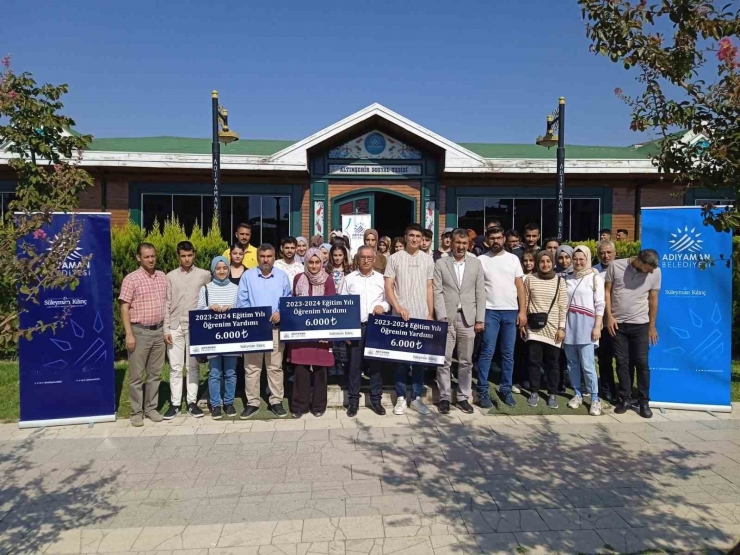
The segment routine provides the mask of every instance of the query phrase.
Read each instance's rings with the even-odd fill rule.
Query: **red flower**
[[[47,235],[45,231],[42,229],[38,229],[34,231],[33,235],[34,239],[40,240],[42,239],[46,239]]]
[[[720,61],[729,65],[734,68],[738,66],[738,47],[734,45],[729,37],[725,37],[719,41],[718,46],[717,57]]]
[[[618,96],[622,95],[623,92],[621,88],[618,87],[614,89],[614,93],[617,97]]]
[[[18,96],[16,92],[11,90],[11,91],[8,92],[8,96],[11,100],[15,100],[17,97]]]

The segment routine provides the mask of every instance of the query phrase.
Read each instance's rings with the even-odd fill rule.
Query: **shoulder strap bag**
[[[527,318],[527,325],[529,329],[536,331],[545,328],[548,322],[548,316],[553,307],[559,292],[560,282],[561,278],[557,276],[556,292],[555,293],[547,313],[542,312],[534,313],[528,313]],[[530,291],[528,309],[531,304],[531,280],[528,280]]]

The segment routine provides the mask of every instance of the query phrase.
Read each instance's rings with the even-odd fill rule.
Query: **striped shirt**
[[[389,257],[384,277],[394,279],[395,294],[399,305],[403,308],[409,310],[411,318],[424,319],[428,318],[433,309],[427,302],[427,290],[429,282],[433,279],[434,271],[434,262],[433,257],[419,250],[414,256],[404,250],[395,253]]]
[[[540,313],[548,313],[549,309],[547,325],[539,330],[533,330],[528,327],[525,341],[534,340],[558,347],[562,345],[555,341],[558,328],[565,328],[567,305],[567,286],[565,280],[558,277],[548,280],[543,280],[531,273],[525,281],[525,306],[527,306],[527,314]],[[551,310],[550,306],[555,296],[556,298]]]
[[[202,286],[199,292],[197,310],[204,310],[213,305],[235,307],[237,299],[238,286],[231,282],[222,286],[212,282]],[[208,297],[206,300],[206,287],[208,292]]]

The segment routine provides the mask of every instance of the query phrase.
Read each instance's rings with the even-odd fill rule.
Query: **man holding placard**
[[[373,270],[376,257],[375,249],[371,246],[365,245],[358,250],[358,269],[346,276],[341,285],[340,295],[358,295],[360,299],[360,307],[362,336],[360,340],[352,341],[349,345],[349,369],[348,388],[349,404],[347,412],[348,417],[356,417],[359,406],[359,395],[363,361],[367,362],[367,371],[370,378],[370,394],[372,410],[377,414],[382,416],[387,413],[381,404],[382,390],[381,362],[371,359],[364,360],[365,340],[369,314],[381,315],[391,309],[385,298],[383,275]]]
[[[423,230],[419,224],[413,223],[406,228],[405,235],[406,243],[405,250],[399,251],[389,257],[385,275],[385,291],[386,297],[393,310],[393,314],[399,316],[406,321],[410,318],[433,320],[433,285],[434,263],[433,258],[420,250]],[[407,406],[406,395],[406,378],[410,369],[412,374],[412,398],[411,407],[423,415],[431,414],[430,410],[425,406],[421,398],[423,388],[424,366],[401,363],[396,366],[395,375],[397,399],[393,414],[404,415]]]
[[[453,351],[457,346],[458,358],[458,379],[457,406],[463,413],[473,413],[473,408],[470,403],[472,399],[472,361],[475,335],[483,331],[486,313],[486,296],[485,281],[481,262],[473,255],[468,253],[469,239],[466,229],[456,229],[452,235],[452,247],[451,256],[441,258],[435,263],[434,278],[434,306],[437,319],[448,323],[448,327],[444,365],[437,368],[437,382],[440,396],[439,409],[440,414],[449,414],[451,397],[451,366]]]
[[[263,243],[257,250],[258,267],[245,271],[240,279],[237,301],[237,308],[268,306],[272,309],[271,321],[273,325],[273,348],[271,352],[263,352],[245,353],[244,358],[248,404],[240,416],[243,420],[249,418],[259,410],[260,402],[260,379],[263,363],[266,363],[268,384],[270,390],[269,407],[275,416],[284,417],[288,415],[282,405],[284,389],[283,384],[283,346],[280,342],[278,326],[280,322],[279,303],[280,297],[292,297],[292,288],[286,273],[274,267],[275,259],[275,249],[271,244]]]

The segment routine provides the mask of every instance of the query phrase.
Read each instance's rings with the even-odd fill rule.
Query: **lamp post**
[[[565,101],[564,97],[560,97],[557,110],[551,115],[547,116],[547,124],[546,135],[537,137],[536,144],[550,148],[557,145],[557,177],[556,194],[558,211],[557,209],[557,237],[561,242],[563,237],[564,201],[564,194],[565,174],[564,170],[565,150],[564,128],[565,108]],[[557,131],[557,139],[554,135],[555,130]]]
[[[228,126],[228,111],[219,105],[218,98],[218,92],[213,89],[212,94],[212,161],[213,191],[213,209],[217,227],[220,231],[221,222],[220,211],[220,143],[228,144],[239,140],[238,134],[230,130]]]

